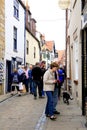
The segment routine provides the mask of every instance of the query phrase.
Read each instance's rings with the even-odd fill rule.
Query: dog
[[[72,100],[73,100],[73,99],[69,93],[70,92],[64,91],[63,94],[63,102],[67,104],[68,106],[69,104],[69,99]]]

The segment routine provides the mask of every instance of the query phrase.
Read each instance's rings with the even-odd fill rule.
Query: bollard
[[[85,110],[86,122],[85,126],[87,127],[87,97],[85,97]]]

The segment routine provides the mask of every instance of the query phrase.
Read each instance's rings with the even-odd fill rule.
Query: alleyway
[[[87,128],[85,128],[85,121],[86,123],[85,117],[81,116],[81,111],[78,107],[74,100],[72,101],[70,101],[70,105],[67,105],[63,103],[62,98],[60,101],[57,110],[58,108],[58,112],[59,110],[61,114],[57,116],[57,120],[56,121],[52,121],[48,118],[45,117],[44,112],[45,105],[46,101],[46,98],[42,99],[40,99],[34,100],[32,95],[28,94],[30,95],[26,95],[19,97],[17,95],[5,101],[0,103],[0,130],[71,130],[87,130]],[[5,95],[3,99],[1,95],[0,100],[0,101],[7,97]]]

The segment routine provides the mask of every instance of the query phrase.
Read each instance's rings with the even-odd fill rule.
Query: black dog
[[[63,94],[63,101],[65,104],[66,102],[68,106],[69,104],[69,99],[72,100],[73,100],[73,99],[67,91],[64,91]]]

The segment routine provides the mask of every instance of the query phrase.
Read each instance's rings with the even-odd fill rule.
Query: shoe
[[[54,111],[54,114],[60,114],[60,112],[56,111]]]
[[[36,99],[38,98],[34,96],[35,101]]]
[[[51,116],[50,117],[51,120],[56,120],[56,116],[53,115]]]
[[[46,117],[50,117],[50,115],[48,114],[46,114]]]
[[[12,96],[15,94],[11,93],[11,97]]]
[[[43,96],[42,94],[42,98],[45,98],[44,94]]]
[[[21,94],[18,94],[18,96],[21,96]]]
[[[40,99],[41,97],[41,99],[46,97],[42,96],[39,96]]]
[[[33,95],[33,92],[31,92],[29,93]]]

